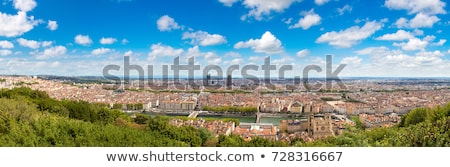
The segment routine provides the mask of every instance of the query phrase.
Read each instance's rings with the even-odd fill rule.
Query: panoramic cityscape
[[[140,114],[151,116],[162,115],[172,117],[168,123],[177,126],[190,126],[209,129],[215,136],[232,134],[240,136],[245,140],[249,140],[253,137],[260,137],[272,140],[289,141],[299,139],[310,142],[315,140],[343,134],[345,129],[356,125],[355,119],[366,128],[390,127],[399,123],[402,116],[417,108],[431,108],[445,105],[449,102],[450,94],[450,79],[441,78],[415,79],[372,78],[360,79],[347,79],[343,80],[348,89],[316,90],[309,90],[301,86],[294,86],[290,89],[286,86],[289,81],[280,81],[269,88],[263,85],[255,86],[255,90],[246,90],[236,86],[242,79],[229,79],[221,86],[210,86],[209,77],[192,81],[197,83],[206,84],[195,89],[188,86],[189,82],[182,83],[183,90],[171,89],[153,89],[149,87],[141,90],[138,84],[139,80],[133,80],[129,83],[121,83],[121,85],[110,81],[79,77],[31,76],[2,76],[1,88],[10,90],[15,88],[24,87],[45,92],[51,98],[62,100],[84,101],[94,104],[99,104],[110,109],[118,109],[135,118]],[[231,85],[231,89],[227,89],[227,85]],[[174,84],[173,80],[168,82]]]
[[[340,146],[357,147],[367,146],[386,147],[450,147],[450,46],[446,41],[450,38],[447,2],[440,0],[377,0],[369,1],[329,0],[228,0],[186,1],[100,0],[94,1],[2,0],[0,12],[0,146],[89,147],[301,147],[307,146],[332,147]]]

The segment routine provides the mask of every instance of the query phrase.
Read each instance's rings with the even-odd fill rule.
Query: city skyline
[[[119,65],[123,70],[124,56],[130,56],[130,63],[146,67],[151,64],[156,68],[154,74],[162,74],[160,66],[172,64],[175,57],[180,57],[180,64],[187,64],[188,57],[195,57],[195,64],[204,67],[211,65],[218,65],[225,69],[232,65],[263,65],[266,57],[271,56],[271,62],[279,68],[284,65],[292,65],[294,69],[286,72],[286,78],[298,77],[305,67],[312,64],[325,68],[325,55],[333,55],[333,71],[341,64],[347,64],[338,77],[448,77],[447,68],[450,64],[449,58],[450,52],[447,41],[450,22],[446,19],[448,4],[439,0],[432,0],[422,4],[420,0],[404,0],[400,1],[386,0],[367,1],[303,0],[284,0],[278,1],[242,0],[180,1],[105,0],[93,1],[66,1],[4,0],[0,6],[0,23],[7,26],[0,27],[0,63],[4,64],[0,69],[0,74],[88,76],[101,76],[103,68],[108,65]],[[310,73],[310,77],[326,77],[324,72]],[[263,77],[261,68],[254,75]],[[277,77],[278,71],[274,70],[271,76]],[[371,6],[373,10],[368,11],[366,6]]]

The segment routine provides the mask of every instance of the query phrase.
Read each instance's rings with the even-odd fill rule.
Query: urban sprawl
[[[212,131],[216,136],[234,134],[239,135],[247,141],[256,136],[283,141],[289,141],[300,138],[307,141],[338,135],[347,127],[356,124],[349,118],[357,116],[368,127],[392,126],[400,121],[400,117],[415,108],[424,107],[433,107],[447,104],[450,100],[450,80],[444,79],[382,79],[344,79],[345,90],[333,84],[331,89],[308,89],[304,86],[289,85],[286,80],[278,80],[268,84],[252,85],[248,80],[228,78],[224,81],[215,81],[211,78],[195,80],[197,87],[192,86],[187,80],[181,80],[176,89],[155,90],[150,87],[140,87],[137,80],[127,83],[118,84],[108,83],[79,83],[65,79],[52,79],[35,76],[0,76],[0,88],[11,89],[15,87],[30,87],[31,89],[45,91],[50,97],[60,100],[80,100],[92,103],[100,103],[112,108],[117,107],[133,116],[138,113],[186,116],[193,119],[181,119],[177,117],[170,118],[170,123],[176,126],[190,126],[206,128]],[[233,117],[255,117],[255,122],[241,122],[237,125],[234,121],[224,121],[220,119],[206,120],[200,116]],[[266,117],[283,118],[277,124],[269,123],[263,123],[259,120]],[[312,85],[320,80],[310,81]],[[161,84],[159,79],[153,84]],[[168,85],[174,85],[170,80]]]

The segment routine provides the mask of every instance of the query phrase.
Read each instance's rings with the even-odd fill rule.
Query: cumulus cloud
[[[408,19],[402,17],[398,19],[394,24],[399,28],[409,27],[408,26]]]
[[[191,44],[205,46],[217,45],[222,44],[227,42],[224,36],[217,34],[210,34],[207,32],[201,31],[197,31],[195,32],[187,32],[183,33],[182,39],[184,40],[187,39],[191,39]]]
[[[305,16],[299,20],[296,24],[289,26],[290,29],[295,28],[300,28],[300,27],[304,30],[306,30],[315,25],[319,25],[321,21],[321,17],[318,14],[314,13],[314,9],[309,10],[311,11],[304,11],[300,13],[302,14],[300,15]]]
[[[18,40],[17,38],[17,43],[18,41],[19,45],[33,49],[38,49],[41,45],[41,43],[37,41],[33,40],[28,40],[23,38],[19,38]]]
[[[414,39],[409,39],[408,42],[396,43],[392,44],[395,46],[398,46],[402,48],[402,49],[406,51],[423,50],[428,46],[429,42],[427,40],[423,40],[416,38],[412,38]]]
[[[330,45],[337,47],[348,48],[369,37],[375,33],[376,31],[380,30],[383,25],[384,24],[374,21],[369,21],[371,22],[366,22],[364,26],[360,27],[358,26],[354,26],[338,32],[334,31],[330,32],[328,32],[320,36],[316,41],[316,43],[327,43]]]
[[[241,41],[235,44],[234,48],[238,49],[243,48],[250,48],[255,52],[257,53],[274,54],[283,52],[284,49],[283,49],[281,41],[274,36],[271,32],[267,31],[260,37],[262,38],[258,39],[251,39],[247,41]]]
[[[36,58],[39,59],[49,59],[49,58],[61,56],[66,54],[67,50],[66,47],[62,46],[55,46],[44,50],[44,52],[43,53],[38,55]]]
[[[37,3],[33,0],[14,0],[14,5],[15,9],[25,12],[27,12],[33,10],[37,5]]]
[[[54,43],[51,41],[45,41],[41,42],[41,44],[42,47],[47,47],[52,45]]]
[[[93,42],[91,38],[87,35],[82,35],[81,34],[77,35],[74,39],[75,39],[75,43],[77,43],[77,44],[86,46],[92,44]]]
[[[296,53],[296,56],[302,58],[302,57],[306,57],[309,53],[309,50],[305,49],[301,50]]]
[[[418,13],[414,18],[409,21],[409,27],[412,28],[430,28],[437,22],[441,20],[436,16],[432,16],[422,13]]]
[[[395,33],[390,34],[386,34],[380,37],[376,38],[378,40],[383,40],[394,41],[398,41],[410,39],[414,38],[414,35],[413,35],[409,32],[403,30],[399,30]]]
[[[331,0],[315,0],[315,2],[314,0],[315,4],[321,6],[319,5],[324,5],[326,3],[330,1]]]
[[[407,19],[402,17],[397,20],[394,24],[399,28],[429,28],[433,27],[434,24],[440,21],[440,18],[436,17],[438,16],[423,14],[425,13],[417,13],[415,17],[410,20]]]
[[[58,27],[57,21],[48,20],[48,23],[47,28],[52,31],[55,31]]]
[[[112,50],[108,48],[97,48],[99,49],[95,49],[90,53],[93,55],[102,55],[107,54],[111,52],[112,52]]]
[[[426,14],[432,14],[430,15],[437,14],[446,14],[446,12],[444,8],[446,4],[440,0],[425,0],[427,1],[421,0],[386,0],[385,2],[385,6],[390,9],[399,10],[407,10],[409,14],[413,14],[417,13],[422,12]]]
[[[167,46],[160,43],[156,44],[154,44],[151,46],[151,50],[149,54],[148,55],[148,60],[153,61],[157,59],[159,57],[169,56],[172,57],[176,56],[180,56],[184,51],[183,49],[175,49],[170,46]]]
[[[116,40],[118,39],[109,37],[107,38],[104,37],[100,39],[100,43],[104,45],[110,44],[114,44],[114,43],[118,41]]]
[[[26,12],[20,11],[16,14],[18,15],[13,15],[2,13],[0,11],[0,36],[10,37],[14,37],[19,36],[33,29],[35,27],[34,26],[38,25],[38,21],[34,20],[34,16],[27,16]]]
[[[0,56],[7,56],[12,54],[12,51],[11,50],[1,49],[0,52]]]
[[[409,54],[405,53],[401,50],[391,50],[386,47],[371,47],[360,50],[356,52],[357,54],[368,55],[370,59],[371,63],[363,66],[353,67],[352,73],[359,73],[366,76],[368,75],[381,76],[445,76],[446,69],[448,68],[449,62],[443,58],[445,55],[445,53],[438,51],[421,51],[414,53]]]
[[[170,31],[174,29],[179,29],[181,28],[178,24],[174,19],[167,15],[163,15],[165,16],[161,16],[157,21],[157,28],[161,31]]]
[[[440,0],[429,0],[425,1],[421,0],[385,0],[385,6],[390,9],[397,10],[404,10],[408,11],[408,14],[416,14],[415,17],[408,21],[406,18],[401,18],[397,20],[396,25],[400,28],[404,27],[411,28],[429,28],[433,26],[437,22],[441,20],[435,15],[440,14],[445,14],[447,13],[444,8],[446,4]]]
[[[245,20],[249,18],[253,18],[257,20],[262,20],[265,18],[270,16],[272,12],[282,12],[286,9],[290,7],[293,3],[297,2],[301,2],[303,0],[244,0],[243,4],[245,7],[250,9],[250,11],[245,15],[241,17],[241,20]]]
[[[121,45],[122,43],[124,45],[129,43],[130,42],[126,39],[122,39],[121,41]]]
[[[224,4],[224,6],[230,7],[235,3],[240,0],[219,0],[220,3]]]
[[[9,49],[14,48],[14,44],[11,42],[6,40],[2,40],[1,42],[0,40],[0,48],[7,49]]]

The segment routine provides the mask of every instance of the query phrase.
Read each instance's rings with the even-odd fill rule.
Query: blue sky
[[[369,1],[355,0],[196,0],[192,1],[178,0],[73,0],[56,1],[52,0],[0,0],[0,74],[18,74],[33,75],[40,74],[63,75],[102,75],[103,68],[110,64],[123,65],[123,56],[130,56],[132,64],[140,65],[146,69],[147,65],[154,65],[156,75],[161,74],[162,64],[170,65],[175,57],[179,56],[182,63],[186,63],[188,57],[195,57],[195,61],[202,69],[208,65],[220,65],[224,70],[233,64],[246,65],[252,64],[260,66],[258,71],[253,71],[255,75],[261,75],[264,58],[270,56],[272,64],[278,69],[283,65],[291,65],[295,68],[285,74],[289,76],[299,76],[305,66],[313,64],[323,67],[323,72],[312,72],[311,75],[325,76],[325,55],[332,54],[334,69],[340,64],[348,64],[338,76],[448,77],[450,64],[449,30],[450,26],[447,3],[440,0],[373,0]],[[270,72],[275,76],[279,73],[275,70]],[[199,70],[195,75],[203,75]]]

